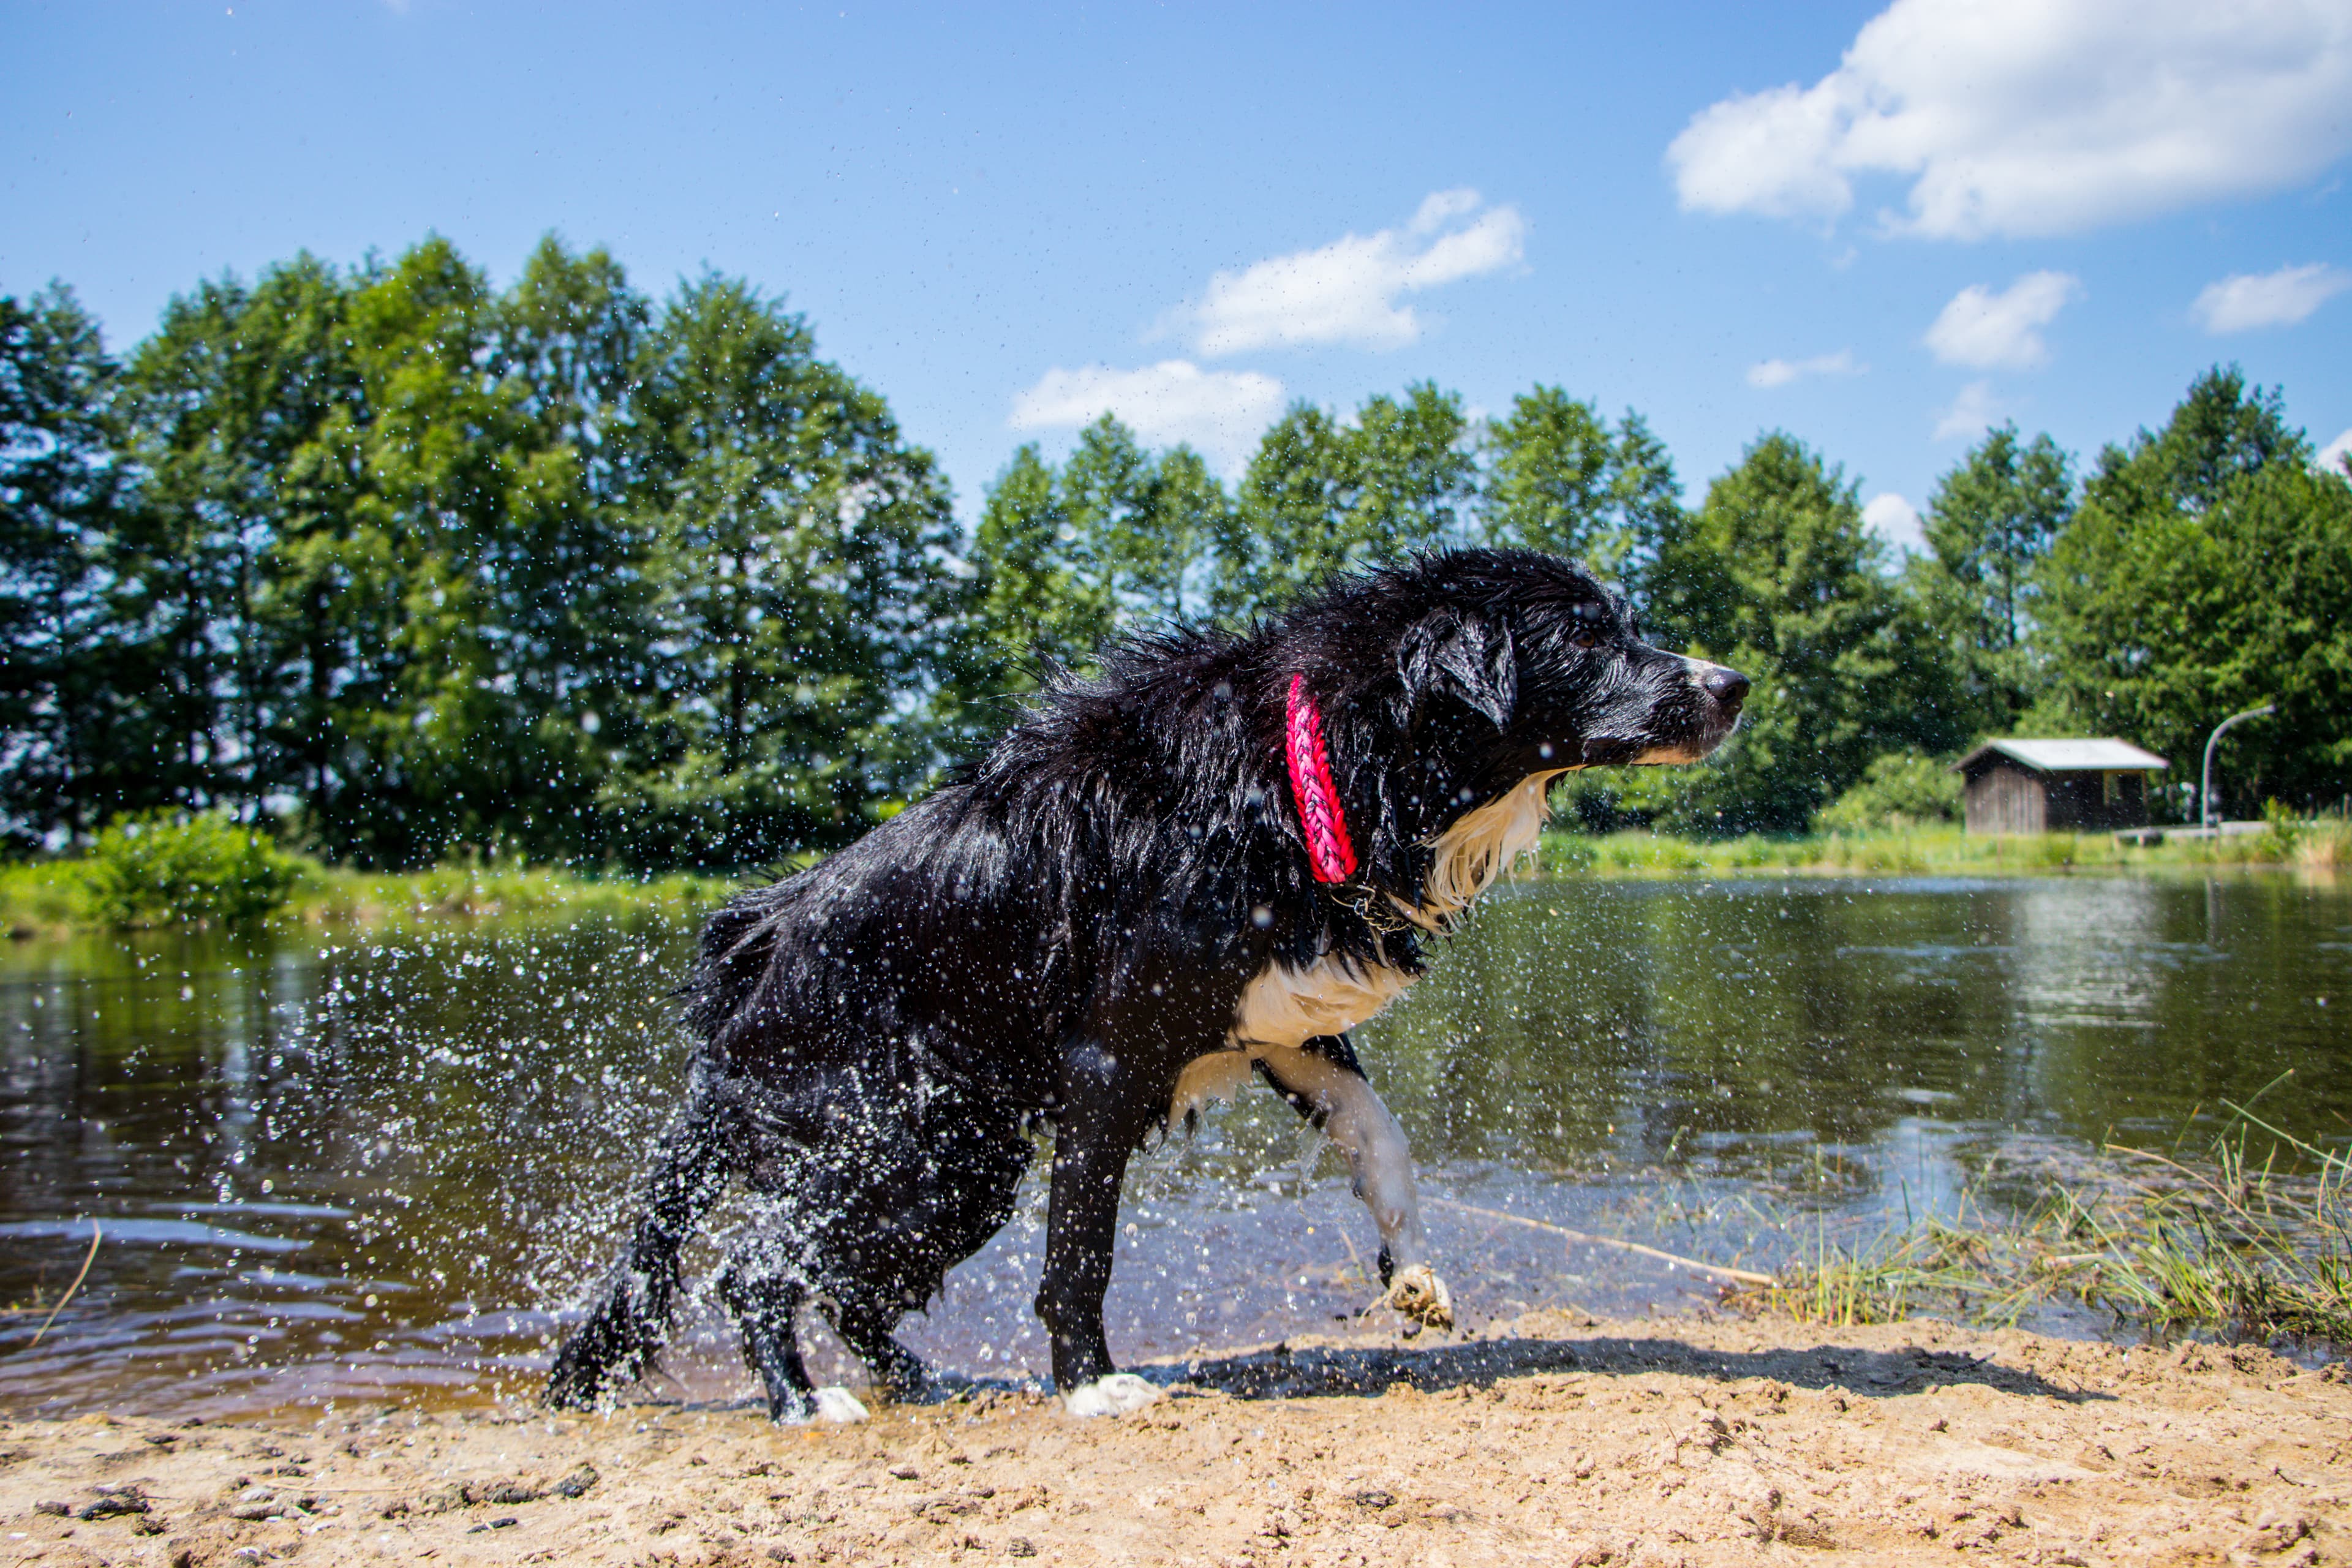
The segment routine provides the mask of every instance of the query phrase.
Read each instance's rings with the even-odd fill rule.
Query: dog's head
[[[1563,772],[1586,766],[1694,763],[1712,752],[1736,728],[1750,682],[1731,668],[1649,646],[1627,601],[1574,563],[1533,552],[1463,551],[1434,554],[1342,585],[1300,617],[1310,684],[1348,708],[1337,763],[1350,810],[1377,818],[1366,869],[1371,879],[1402,897],[1427,876],[1426,849],[1444,837],[1496,835],[1493,850],[1470,856],[1491,871],[1540,821],[1543,787]]]
[[[1587,766],[1693,763],[1711,752],[1736,728],[1750,683],[1734,669],[1649,646],[1627,601],[1572,562],[1531,552],[1465,552],[1429,559],[1397,575],[1402,605],[1428,604],[1398,635],[1395,660],[1408,724],[1428,741],[1444,738],[1472,773],[1492,773],[1509,783],[1527,773]]]

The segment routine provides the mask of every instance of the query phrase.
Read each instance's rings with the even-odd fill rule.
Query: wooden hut
[[[2147,826],[2150,775],[2169,766],[2167,760],[2116,738],[2004,740],[1987,741],[1952,766],[1963,774],[1966,829],[1971,835],[2115,830]]]

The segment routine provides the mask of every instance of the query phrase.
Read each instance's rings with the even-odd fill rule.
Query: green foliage
[[[224,277],[176,300],[118,378],[64,299],[8,310],[10,385],[66,389],[10,409],[9,456],[58,444],[24,435],[72,414],[114,482],[66,518],[54,460],[10,486],[8,583],[42,580],[35,557],[77,564],[47,571],[44,601],[68,608],[74,636],[14,665],[5,821],[23,848],[60,829],[72,840],[111,809],[299,802],[300,837],[330,856],[378,865],[418,864],[466,845],[525,844],[541,857],[744,864],[854,836],[881,800],[904,797],[937,759],[920,697],[957,639],[964,601],[947,492],[928,455],[902,441],[881,399],[817,357],[806,324],[739,281],[688,283],[658,317],[608,256],[543,243],[503,294],[439,238],[348,274],[305,256],[246,283]]]
[[[955,542],[948,494],[929,453],[904,443],[883,399],[816,355],[805,322],[739,281],[710,277],[688,285],[663,313],[646,351],[636,413],[643,473],[635,500],[648,552],[643,564],[649,603],[635,695],[640,742],[621,757],[632,784],[604,800],[635,837],[688,863],[743,864],[777,859],[803,845],[844,842],[869,825],[882,801],[911,783],[928,759],[895,720],[898,706],[941,660],[961,589],[938,565]]]
[[[1740,464],[1713,482],[1698,512],[1674,520],[1649,570],[1648,613],[1669,644],[1740,668],[1755,683],[1742,727],[1714,761],[1698,768],[1635,775],[1623,785],[1625,798],[1662,825],[1686,831],[1797,830],[1862,776],[1872,757],[1900,747],[1948,750],[1960,739],[1952,671],[1910,605],[1895,593],[1885,572],[1884,547],[1863,523],[1853,484],[1794,438],[1775,433],[1750,447]]]
[[[110,747],[140,770],[145,788],[127,793],[121,805],[203,804],[228,798],[256,805],[280,773],[278,747],[289,735],[309,735],[315,750],[334,717],[331,703],[300,703],[298,695],[341,683],[362,696],[344,657],[359,637],[327,641],[338,628],[325,584],[354,577],[324,536],[333,514],[310,449],[356,394],[345,281],[333,268],[305,255],[268,270],[251,287],[225,277],[171,301],[160,329],[131,356],[119,405],[131,480],[116,534],[115,564],[127,626],[136,630],[122,679],[149,686]]]
[[[2122,735],[2190,764],[2219,716],[2274,699],[2279,717],[2231,734],[2221,775],[2240,811],[2272,794],[2306,808],[2344,794],[2352,756],[2352,478],[2316,473],[2278,397],[2222,369],[2200,377],[2164,428],[2105,452],[2078,495],[2066,453],[2004,426],[1944,476],[1927,509],[1928,552],[1895,578],[1843,472],[1786,434],[1765,435],[1686,511],[1670,457],[1644,423],[1538,384],[1487,423],[1426,382],[1345,411],[1297,405],[1273,425],[1233,488],[1188,448],[1155,452],[1106,416],[1059,463],[1024,447],[996,479],[968,536],[930,455],[906,439],[880,395],[819,355],[809,323],[742,279],[707,275],[650,300],[607,254],[545,240],[503,291],[437,237],[393,259],[344,269],[310,257],[197,284],[120,364],[63,288],[0,301],[0,834],[16,854],[77,847],[119,813],[288,815],[292,839],[345,865],[397,868],[488,849],[593,868],[772,863],[851,839],[995,731],[1046,660],[1085,668],[1107,636],[1170,619],[1248,623],[1339,572],[1450,544],[1506,543],[1579,554],[1631,593],[1658,642],[1734,663],[1756,682],[1741,732],[1706,766],[1582,774],[1570,789],[1584,818],[1722,836],[1911,816],[1928,808],[1918,759],[2019,727]]]
[[[2275,700],[2277,717],[2231,732],[2217,761],[2217,782],[2240,814],[2269,794],[2308,802],[2335,799],[2343,790],[2352,743],[2339,719],[2352,701],[2352,481],[2314,471],[2307,440],[2284,424],[2276,394],[2248,389],[2234,369],[2201,376],[2165,428],[2105,452],[2075,520],[2053,546],[2044,570],[2041,639],[2049,665],[2050,703],[2078,732],[2120,734],[2193,769],[2211,727],[2231,712]]]
[[[2013,732],[2040,686],[2040,670],[2030,644],[2040,564],[2072,519],[2074,491],[2070,459],[2046,434],[2022,444],[2012,424],[1994,429],[1938,482],[1923,522],[1929,552],[1909,562],[1906,582],[1927,625],[1941,638],[1959,677],[1968,728],[1976,732]]]
[[[1377,395],[1363,405],[1350,426],[1314,405],[1296,405],[1266,432],[1241,485],[1237,506],[1221,541],[1213,600],[1217,612],[1234,620],[1278,607],[1337,572],[1401,557],[1415,549],[1467,541],[1477,492],[1477,459],[1459,396],[1425,383],[1409,387],[1402,400]]]
[[[1059,469],[1045,461],[1033,444],[1021,447],[990,489],[971,549],[976,607],[969,690],[983,699],[1029,689],[1045,662],[1082,668],[1090,665],[1097,647],[1118,627],[1197,616],[1206,612],[1213,588],[1213,553],[1233,531],[1231,500],[1198,455],[1182,446],[1155,456],[1145,451],[1127,426],[1107,415],[1082,432],[1074,453]]]
[[[1815,826],[1823,832],[1854,833],[1879,828],[1900,828],[1959,820],[1962,812],[1962,780],[1947,763],[1914,751],[1884,753],[1871,761],[1859,780],[1817,815]]]
[[[2172,837],[2152,847],[2119,844],[2112,834],[1968,835],[1955,823],[1930,821],[1915,826],[1824,829],[1804,836],[1685,837],[1646,830],[1622,830],[1603,834],[1552,829],[1542,837],[1538,864],[1546,874],[1609,877],[1783,875],[2064,874],[2095,869],[2210,873],[2215,868],[2261,868],[2285,864],[2324,875],[2352,865],[2352,829],[2340,817],[2297,821],[2285,845],[2273,833],[2235,834],[2216,839]]]
[[[116,736],[124,718],[121,687],[123,606],[110,592],[111,523],[119,478],[112,446],[118,369],[105,353],[96,326],[63,286],[53,285],[26,302],[0,297],[0,728],[9,742],[0,767],[0,837],[27,848],[54,823],[75,834],[94,826],[112,802],[138,785],[138,772]]]
[[[1483,513],[1485,533],[1494,542],[1565,554],[1590,563],[1605,577],[1638,591],[1641,571],[1680,517],[1679,488],[1670,458],[1641,417],[1630,410],[1613,434],[1592,404],[1573,399],[1559,388],[1539,385],[1515,399],[1511,413],[1486,427]]]
[[[187,815],[160,810],[115,818],[98,835],[81,868],[89,919],[115,928],[219,921],[236,925],[265,918],[283,908],[300,877],[300,863],[277,848],[267,835],[215,814]]]
[[[16,939],[58,932],[89,922],[88,888],[79,861],[41,860],[27,862],[0,863],[0,931]]]

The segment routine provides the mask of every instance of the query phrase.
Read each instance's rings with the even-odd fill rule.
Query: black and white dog
[[[1414,982],[1423,950],[1538,833],[1549,784],[1579,766],[1696,761],[1735,727],[1749,682],[1731,669],[1646,647],[1625,603],[1577,566],[1543,554],[1467,550],[1340,581],[1248,635],[1172,629],[1109,648],[1100,678],[1056,680],[980,763],[818,866],[739,896],[709,921],[687,992],[697,1031],[685,1116],[658,1155],[644,1215],[591,1311],[558,1353],[547,1395],[556,1405],[591,1404],[640,1376],[667,1326],[682,1249],[707,1207],[740,1177],[764,1207],[718,1281],[780,1421],[864,1415],[845,1390],[813,1388],[797,1344],[795,1315],[813,1300],[887,1390],[919,1390],[925,1371],[891,1336],[1008,1218],[1040,1123],[1055,1136],[1039,1311],[1051,1337],[1053,1373],[1071,1414],[1119,1413],[1157,1397],[1144,1380],[1114,1372],[1101,1321],[1124,1170],[1147,1138],[1259,1074],[1341,1146],[1381,1234],[1385,1302],[1427,1322],[1450,1322],[1450,1303],[1426,1257],[1404,1136],[1366,1080],[1345,1036]]]

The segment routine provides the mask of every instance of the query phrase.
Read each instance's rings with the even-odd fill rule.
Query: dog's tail
[[[635,1225],[629,1244],[602,1287],[591,1313],[567,1338],[557,1354],[544,1397],[549,1405],[561,1407],[592,1406],[641,1376],[668,1329],[680,1277],[679,1256],[702,1216],[723,1192],[730,1172],[723,1120],[696,1095],[685,1119],[664,1141],[649,1181],[646,1211]]]

